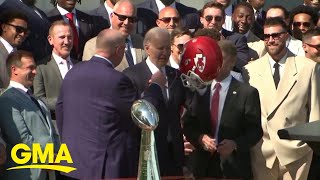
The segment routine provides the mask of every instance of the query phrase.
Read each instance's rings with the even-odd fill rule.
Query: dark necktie
[[[220,93],[221,85],[220,83],[216,83],[215,86],[215,91],[212,97],[211,102],[211,118],[212,130],[212,134],[214,137],[216,132],[218,121],[219,104]]]
[[[130,47],[130,41],[127,37],[126,42],[126,47],[125,54],[127,61],[129,65],[129,66],[133,66],[134,64],[134,62]]]
[[[36,99],[36,98],[33,97],[31,90],[28,90],[27,93],[33,102],[39,109],[44,118],[46,118],[46,116],[44,112],[43,112],[41,107],[39,103]]]
[[[274,75],[273,76],[276,88],[277,88],[280,80],[279,66],[281,66],[277,63],[275,63],[273,67],[274,67]]]
[[[71,27],[73,34],[73,46],[75,49],[76,53],[78,53],[79,40],[78,35],[77,29],[74,23],[74,17],[73,13],[67,13],[66,16],[68,18],[70,27]]]
[[[264,23],[264,21],[262,15],[262,11],[261,13],[258,9],[256,12],[257,17],[256,20],[259,25],[263,27]]]

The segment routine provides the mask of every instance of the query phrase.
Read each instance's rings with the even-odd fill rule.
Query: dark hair
[[[33,56],[31,52],[26,51],[22,50],[18,50],[18,51],[13,52],[9,54],[6,60],[6,65],[7,71],[9,75],[10,78],[11,76],[11,68],[14,64],[14,66],[21,67],[22,63],[21,62],[22,57],[29,57],[33,58]]]
[[[289,22],[290,26],[293,22],[294,16],[298,14],[307,14],[312,17],[311,18],[313,24],[316,25],[318,20],[318,15],[317,13],[312,7],[308,6],[307,6],[302,5],[298,6],[291,11],[290,16],[290,24]]]
[[[266,11],[267,12],[271,9],[279,9],[283,12],[285,17],[283,18],[288,19],[289,17],[289,13],[286,8],[280,5],[272,5],[274,6],[270,6]]]
[[[211,2],[206,3],[203,7],[200,12],[200,16],[203,17],[204,11],[205,9],[209,8],[213,8],[220,9],[222,11],[222,15],[224,19],[225,17],[225,13],[223,5],[219,3],[213,1],[209,1]]]
[[[180,37],[184,35],[188,35],[188,36],[192,37],[192,35],[188,28],[184,27],[179,27],[175,28],[171,33],[170,36],[170,41],[172,45],[174,41],[175,36],[176,37]]]
[[[204,36],[209,37],[217,41],[220,41],[221,33],[214,29],[202,28],[204,29],[199,29],[194,33],[194,37]]]
[[[0,16],[0,24],[9,24],[15,19],[19,19],[24,20],[28,25],[28,17],[24,14],[16,10],[11,10],[3,12]],[[2,28],[0,28],[0,33],[2,36]]]
[[[267,18],[264,25],[264,29],[266,27],[275,26],[279,25],[283,27],[282,28],[286,31],[288,31],[288,27],[281,17],[270,17],[272,18]]]
[[[59,0],[50,0],[50,3],[54,5],[52,6],[56,6],[58,2],[57,1]],[[77,3],[81,4],[81,0],[77,0]]]
[[[320,36],[320,28],[318,27],[316,28],[307,30],[303,35],[302,37],[302,41],[304,42],[308,40],[314,36]]]
[[[250,11],[251,9],[254,14],[254,11],[252,6],[250,6],[252,5],[247,2],[241,2],[239,3],[235,6],[234,11],[240,7],[246,7],[250,9]]]

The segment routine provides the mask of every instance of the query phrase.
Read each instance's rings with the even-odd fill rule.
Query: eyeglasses
[[[184,44],[172,44],[175,46],[181,51],[183,50]]]
[[[133,16],[130,17],[130,16],[121,15],[115,12],[112,13],[115,14],[118,18],[119,21],[126,21],[124,20],[128,19],[128,22],[133,23],[137,22],[137,17]]]
[[[305,27],[309,28],[311,25],[311,23],[309,22],[293,22],[293,26],[296,27],[300,27],[302,25]]]
[[[314,48],[318,50],[319,52],[320,50],[320,44],[315,45],[307,43],[304,44],[308,44],[307,45]]]
[[[286,32],[281,32],[279,33],[265,34],[263,34],[264,41],[268,41],[270,38],[271,36],[273,40],[279,40],[282,34],[288,33]]]
[[[23,33],[27,35],[28,33],[29,35],[30,30],[29,30],[26,28],[20,26],[12,25],[14,24],[5,23],[8,25],[14,27],[17,33],[19,34],[23,32]]]
[[[172,19],[173,23],[177,23],[181,20],[180,19],[179,17],[164,17],[160,19],[158,19],[164,22],[165,23],[170,23]]]
[[[216,16],[208,15],[204,17],[207,22],[211,22],[213,19],[217,22],[221,22],[223,18],[222,16]]]

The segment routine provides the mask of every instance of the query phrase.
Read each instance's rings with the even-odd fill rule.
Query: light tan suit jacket
[[[146,59],[147,56],[144,50],[143,43],[143,38],[139,35],[135,34],[131,34],[133,35],[130,35],[132,44],[136,54],[136,64],[140,63],[142,60]],[[96,40],[97,37],[94,37],[87,41],[85,45],[82,59],[83,61],[87,61],[91,59],[91,57],[95,54]],[[122,72],[122,71],[128,67],[129,67],[129,65],[127,61],[125,54],[121,62],[115,69]]]
[[[247,42],[249,49],[249,55],[250,61],[255,60],[261,57],[267,53],[265,46],[264,41],[263,41],[255,35],[249,29],[249,32],[247,38]]]
[[[263,139],[253,148],[252,155],[252,162],[254,167],[254,163],[262,160],[266,161],[266,167],[271,168],[273,165],[277,157],[281,165],[283,166],[302,158],[311,151],[310,147],[305,143],[297,140],[280,140],[277,134],[279,129],[291,127],[300,124],[313,121],[320,119],[320,77],[317,73],[318,68],[316,63],[306,58],[295,56],[292,52],[288,51],[288,56],[285,63],[284,72],[281,78],[277,90],[275,86],[269,60],[268,61],[269,55],[267,54],[261,58],[245,66],[243,70],[243,76],[244,80],[254,87],[258,89],[261,102],[262,127],[264,132]]]

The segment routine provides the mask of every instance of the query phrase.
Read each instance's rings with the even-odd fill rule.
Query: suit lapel
[[[166,65],[165,67],[166,71],[166,75],[168,80],[169,94],[169,102],[173,100],[174,98],[175,93],[174,90],[176,90],[175,85],[176,87],[176,82],[174,82],[180,80],[178,76],[178,74],[174,69],[169,67],[169,66]]]
[[[49,67],[50,66],[49,68],[53,69],[53,71],[59,81],[62,82],[62,80],[63,80],[58,66],[53,57],[51,57],[51,59],[48,63]]]
[[[270,110],[273,110],[268,114],[272,114],[272,113],[283,101],[291,90],[295,84],[297,80],[296,78],[297,70],[295,60],[295,58],[293,54],[289,52],[288,55],[288,57],[286,61],[285,66],[283,77],[281,77],[276,94],[274,102],[272,105]]]

